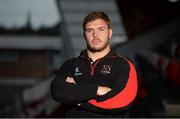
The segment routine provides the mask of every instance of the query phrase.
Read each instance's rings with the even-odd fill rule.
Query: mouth
[[[94,44],[98,44],[102,41],[99,39],[93,39],[92,42]]]

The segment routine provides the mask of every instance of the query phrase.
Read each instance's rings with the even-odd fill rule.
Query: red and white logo
[[[103,67],[101,71],[102,74],[107,75],[111,73],[111,66],[109,65],[103,65]]]

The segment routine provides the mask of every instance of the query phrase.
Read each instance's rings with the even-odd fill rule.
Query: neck
[[[111,49],[110,48],[110,47],[106,49],[101,51],[93,52],[87,49],[87,53],[90,58],[94,61],[96,61],[96,60],[101,58],[108,54]]]

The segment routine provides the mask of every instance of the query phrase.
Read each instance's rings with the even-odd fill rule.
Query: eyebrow
[[[88,28],[85,28],[85,30],[94,29],[90,27],[86,27]],[[106,28],[106,26],[102,26],[98,27],[98,29],[101,28]]]
[[[85,32],[86,30],[90,30],[94,28],[85,28]]]
[[[100,26],[102,27],[97,27],[100,28],[107,28],[104,26]]]

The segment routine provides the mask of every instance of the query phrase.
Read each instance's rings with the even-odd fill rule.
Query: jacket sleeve
[[[81,85],[69,83],[68,84],[65,80],[68,76],[70,77],[72,76],[71,71],[71,63],[69,59],[68,61],[64,63],[60,69],[58,71],[54,79],[52,80],[51,85],[51,95],[53,99],[61,103],[66,104],[71,104],[69,105],[75,104],[92,99],[96,97],[96,94],[98,86],[97,84],[87,84]]]
[[[98,110],[106,111],[119,110],[124,111],[122,110],[127,110],[135,98],[137,93],[137,80],[136,71],[134,66],[129,60],[120,58],[120,60],[118,59],[119,60],[115,63],[116,65],[116,69],[114,79],[115,77],[112,87],[112,91],[111,91],[105,95],[98,97],[99,98],[89,100],[88,103],[92,106],[94,106],[98,108]]]

